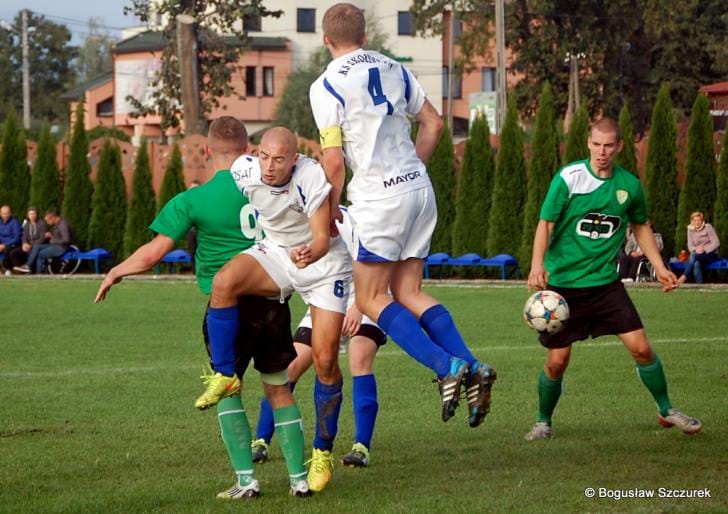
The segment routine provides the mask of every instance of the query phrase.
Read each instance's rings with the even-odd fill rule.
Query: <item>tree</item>
[[[646,173],[646,192],[651,221],[656,231],[662,233],[664,245],[663,256],[674,256],[675,246],[674,234],[675,236],[678,194],[677,173],[677,132],[675,118],[673,113],[669,86],[666,84],[661,87],[653,112],[649,137]]]
[[[2,151],[0,155],[0,205],[9,204],[14,213],[23,213],[28,205],[30,182],[30,174],[27,162],[27,151],[25,137],[14,115],[11,113],[5,121],[2,142]]]
[[[149,227],[156,213],[155,195],[152,185],[152,177],[149,156],[146,141],[143,141],[137,153],[133,178],[131,200],[128,210],[124,235],[124,255],[128,256],[140,246],[151,240],[151,234]]]
[[[45,123],[42,128],[38,146],[37,157],[33,169],[31,180],[31,187],[30,204],[36,207],[41,215],[49,209],[59,210],[61,205],[61,186],[56,158],[56,145],[50,133],[49,125]]]
[[[181,153],[179,147],[176,143],[173,148],[172,155],[166,167],[159,193],[158,202],[158,210],[161,210],[167,202],[179,193],[185,190],[185,186],[183,172],[183,165]]]
[[[615,162],[635,175],[639,178],[639,172],[637,162],[637,156],[634,138],[634,131],[631,117],[627,103],[625,103],[619,113],[619,125],[623,142],[623,148],[616,157]]]
[[[713,219],[713,224],[719,238],[723,245],[728,245],[728,131],[725,131],[722,143],[721,150],[720,161],[718,169],[717,188]],[[723,254],[726,254],[724,249]]]
[[[535,232],[539,217],[540,208],[548,190],[553,175],[560,165],[559,144],[559,139],[554,109],[552,89],[547,81],[543,87],[539,108],[536,118],[536,124],[531,146],[531,157],[528,176],[527,198],[523,214],[523,230],[518,258],[522,274],[527,275],[530,270],[530,263]]]
[[[84,102],[79,102],[76,110],[71,141],[69,160],[65,172],[65,182],[62,213],[73,229],[76,243],[83,246],[88,240],[89,228],[94,187],[90,178],[91,168],[87,157],[89,144],[84,126]]]
[[[93,206],[89,230],[89,247],[94,248],[98,247],[107,249],[115,258],[120,259],[123,254],[123,242],[127,208],[125,183],[121,168],[121,153],[119,147],[114,144],[110,140],[106,140],[101,153],[97,170],[96,186],[93,196]]]
[[[91,17],[88,21],[87,34],[82,44],[78,49],[78,54],[75,64],[75,71],[79,82],[86,82],[101,74],[112,70],[113,66],[111,49],[115,41],[109,34],[102,30],[103,18]]]
[[[137,115],[160,114],[162,128],[179,127],[182,111],[182,103],[176,33],[176,16],[183,14],[190,15],[195,19],[194,28],[198,51],[197,56],[197,78],[199,91],[205,93],[200,95],[200,114],[209,113],[220,104],[220,98],[235,95],[242,98],[241,93],[235,91],[231,80],[234,74],[241,71],[237,63],[249,42],[241,20],[252,17],[280,16],[283,11],[270,11],[263,4],[263,0],[251,0],[247,2],[231,2],[227,0],[132,0],[132,6],[124,8],[125,13],[133,13],[143,23],[149,22],[154,14],[168,21],[162,30],[166,43],[162,54],[160,71],[150,85],[153,90],[151,105],[145,105],[130,96],[126,98],[135,107]]]
[[[524,156],[523,134],[518,124],[518,114],[515,102],[511,101],[508,105],[506,120],[502,129],[493,188],[493,193],[487,243],[488,255],[493,256],[504,253],[517,256],[521,240],[523,224],[523,219],[522,215],[526,193],[526,166]]]
[[[456,179],[455,172],[454,149],[446,122],[438,143],[426,167],[435,191],[438,215],[437,224],[433,234],[430,249],[431,253],[440,252],[450,253],[452,249],[452,228],[455,217],[455,185]]]
[[[57,102],[57,97],[75,83],[72,62],[75,56],[75,49],[71,44],[72,34],[67,27],[48,20],[42,15],[30,12],[28,16],[29,37],[30,87],[31,115],[36,119],[51,121],[64,121],[68,118],[67,102]],[[22,106],[22,73],[21,16],[19,12],[11,26],[0,26],[0,69],[3,79],[0,83],[0,118],[8,113],[5,106]]]
[[[694,102],[687,140],[688,148],[683,185],[679,198],[675,244],[677,249],[686,248],[687,235],[685,228],[690,221],[690,212],[699,211],[704,213],[706,219],[712,220],[716,194],[716,185],[715,162],[713,140],[713,123],[710,111],[710,101],[700,92]]]
[[[478,116],[474,121],[465,147],[460,175],[453,232],[452,250],[454,255],[461,255],[468,252],[473,252],[483,256],[487,256],[487,248],[488,218],[490,211],[495,165],[494,154],[490,142],[490,134],[486,116]]]
[[[564,158],[564,162],[568,163],[589,158],[590,155],[587,142],[589,133],[589,114],[585,105],[583,103],[576,112],[568,133]]]

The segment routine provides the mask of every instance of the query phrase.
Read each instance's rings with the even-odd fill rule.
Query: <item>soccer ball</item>
[[[543,333],[554,334],[560,331],[569,317],[569,307],[565,299],[559,294],[553,291],[547,290],[543,290],[537,292],[530,296],[525,305],[523,313],[524,319],[526,323],[530,328]]]

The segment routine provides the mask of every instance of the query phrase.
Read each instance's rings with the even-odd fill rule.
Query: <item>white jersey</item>
[[[348,198],[353,202],[390,197],[431,185],[425,166],[418,157],[410,135],[410,121],[407,115],[417,115],[424,105],[426,95],[419,83],[405,66],[377,52],[359,49],[332,61],[310,88],[310,99],[313,115],[320,131],[340,126],[345,158],[354,175],[347,189]]]
[[[283,186],[271,186],[263,183],[258,157],[243,154],[231,166],[231,173],[238,187],[256,210],[260,227],[264,230],[267,239],[277,245],[288,248],[297,247],[311,242],[312,236],[309,219],[328,198],[331,187],[321,166],[314,160],[302,155],[298,156],[290,181]]]

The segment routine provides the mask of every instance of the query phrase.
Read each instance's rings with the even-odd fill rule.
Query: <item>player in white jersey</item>
[[[438,375],[442,400],[442,419],[446,421],[453,416],[459,400],[461,383],[465,386],[471,427],[479,426],[489,411],[491,386],[496,377],[494,370],[474,357],[463,340],[446,308],[421,290],[423,260],[427,255],[437,216],[434,193],[424,164],[434,152],[442,127],[442,121],[415,78],[404,66],[376,52],[362,50],[366,37],[363,11],[351,4],[341,2],[328,9],[323,18],[324,42],[334,59],[310,88],[311,107],[321,136],[323,167],[333,188],[331,203],[337,206],[344,179],[344,158],[354,173],[347,190],[352,223],[338,226],[354,258],[354,276],[357,306],[411,356],[434,371]],[[413,144],[410,138],[410,115],[419,122],[417,141]]]
[[[228,262],[214,278],[210,306],[218,311],[236,304],[236,297],[249,294],[283,298],[293,290],[297,290],[311,307],[313,323],[312,345],[316,378],[314,396],[317,419],[312,461],[308,476],[309,487],[316,492],[322,490],[332,477],[333,459],[331,452],[337,429],[342,396],[342,376],[338,364],[338,349],[351,278],[351,260],[341,238],[330,238],[329,184],[321,167],[314,161],[296,153],[297,139],[288,129],[278,127],[267,130],[261,141],[257,157],[243,155],[232,164],[231,173],[235,181],[257,212],[258,222],[266,234],[266,238]],[[215,316],[216,326],[209,325],[212,361],[221,361],[221,354],[234,358],[235,325],[226,326],[224,316]],[[227,377],[218,377],[218,382],[223,385]],[[218,395],[222,387],[210,393]]]

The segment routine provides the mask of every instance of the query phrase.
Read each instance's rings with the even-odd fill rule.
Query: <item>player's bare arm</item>
[[[175,241],[167,236],[159,234],[151,241],[140,247],[129,257],[124,261],[110,270],[105,277],[100,286],[95,298],[94,303],[98,303],[104,300],[112,286],[118,283],[126,276],[140,273],[148,270],[160,262],[163,257],[174,248]]]
[[[655,272],[656,277],[663,287],[663,291],[668,292],[673,290],[679,286],[679,282],[677,278],[665,265],[660,253],[652,228],[646,224],[633,224],[632,229],[638,244],[643,253],[648,259],[652,265]]]
[[[311,229],[313,237],[311,242],[291,251],[291,258],[298,268],[304,268],[320,259],[328,252],[330,243],[329,228],[330,224],[329,203],[323,202],[313,215],[309,219]]]
[[[415,118],[419,124],[419,127],[416,142],[416,151],[417,155],[422,162],[426,164],[433,153],[438,143],[443,126],[443,121],[432,104],[426,99],[421,109]]]
[[[544,260],[554,226],[554,222],[543,220],[539,220],[534,237],[531,265],[531,268],[528,279],[528,286],[529,290],[538,289],[545,289],[547,284],[548,278],[544,265]]]
[[[329,204],[331,220],[342,221],[342,214],[338,208],[345,181],[345,164],[343,150],[341,146],[328,147],[324,149],[321,161],[322,166],[324,170],[328,181],[332,187],[329,197]]]

